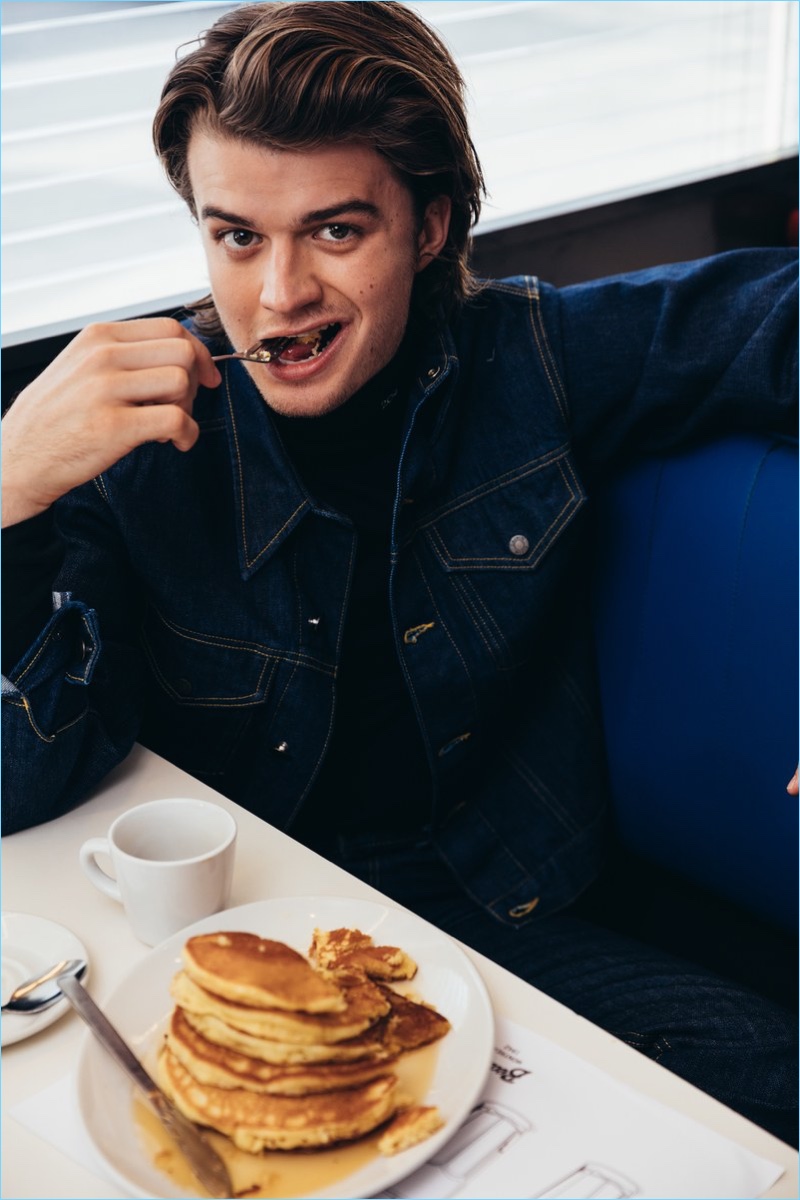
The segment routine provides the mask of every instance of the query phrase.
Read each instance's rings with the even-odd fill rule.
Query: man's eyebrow
[[[376,217],[380,215],[379,207],[371,202],[356,198],[351,198],[322,209],[312,210],[299,219],[298,225],[307,225],[326,222],[349,213],[358,213],[369,216]]]
[[[375,218],[381,214],[378,206],[371,202],[357,198],[350,198],[324,208],[310,211],[299,217],[296,223],[298,228],[321,223],[352,213],[358,213]],[[215,219],[240,228],[257,229],[258,223],[240,214],[233,213],[213,205],[204,205],[200,214],[202,220]]]
[[[219,208],[213,205],[204,205],[200,214],[202,220],[212,219],[216,219],[238,227],[244,227],[250,229],[256,229],[256,223],[252,221],[248,218]]]

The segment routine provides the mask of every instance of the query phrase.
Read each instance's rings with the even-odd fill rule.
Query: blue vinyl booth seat
[[[701,445],[675,456],[643,462],[620,477],[600,501],[594,611],[604,719],[617,832],[623,846],[786,930],[798,928],[798,801],[784,790],[798,758],[798,503],[797,444],[786,437],[736,436]]]

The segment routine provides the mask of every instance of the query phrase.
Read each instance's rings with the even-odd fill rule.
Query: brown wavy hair
[[[412,304],[417,312],[431,314],[440,308],[449,313],[477,288],[468,265],[470,231],[479,215],[484,185],[481,167],[467,128],[464,81],[445,44],[413,10],[394,0],[299,0],[245,4],[223,15],[174,66],[165,83],[152,130],[156,149],[169,179],[196,217],[187,167],[188,142],[197,122],[214,132],[273,149],[308,150],[344,140],[368,145],[386,158],[411,194],[420,224],[428,201],[441,193],[451,198],[452,212],[448,237],[440,256],[416,277]],[[221,332],[212,296],[193,306],[196,322],[207,333]]]

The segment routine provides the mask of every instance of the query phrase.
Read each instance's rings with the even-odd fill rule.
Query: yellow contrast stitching
[[[487,564],[496,564],[499,569],[517,570],[523,563],[528,565],[536,559],[537,553],[543,542],[547,540],[565,524],[569,513],[573,511],[576,493],[562,468],[562,463],[557,463],[558,467],[569,494],[568,499],[542,534],[529,554],[523,559],[518,559],[517,564],[507,563],[505,559],[498,556],[484,556],[474,557],[456,556],[450,553],[442,536],[436,528],[431,529],[429,536],[437,541],[441,548],[442,556],[452,563]]]
[[[525,479],[552,465],[557,463],[567,455],[568,447],[564,444],[537,459],[532,460],[485,483],[458,497],[454,503],[431,513],[417,528],[421,530],[481,498],[520,480]]]
[[[529,288],[529,304],[531,311],[531,324],[539,353],[552,390],[560,411],[565,420],[568,420],[566,393],[555,362],[547,337],[541,310],[541,301],[537,278],[531,277],[532,293]],[[551,369],[559,388],[557,388],[550,373]],[[536,328],[538,318],[539,333]]]
[[[241,457],[229,381],[229,375],[226,368],[225,373],[226,392],[237,462],[237,471],[239,480],[241,521],[242,553],[247,567],[252,567],[260,558],[281,536],[283,532],[301,511],[309,505],[305,499],[294,511],[275,534],[252,559],[248,558],[244,497],[245,495]]]

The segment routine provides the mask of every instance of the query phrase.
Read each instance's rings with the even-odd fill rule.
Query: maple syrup
[[[291,1151],[264,1151],[255,1155],[238,1149],[229,1138],[210,1130],[205,1130],[205,1136],[224,1160],[233,1184],[233,1196],[241,1199],[310,1197],[354,1173],[381,1156],[377,1146],[381,1130],[356,1140],[326,1149]],[[193,1195],[204,1194],[181,1154],[159,1120],[145,1102],[135,1097],[133,1107],[135,1124],[148,1157],[175,1185]],[[435,1043],[403,1055],[391,1069],[398,1078],[398,1090],[411,1097],[414,1103],[423,1103],[434,1073],[439,1045]]]

